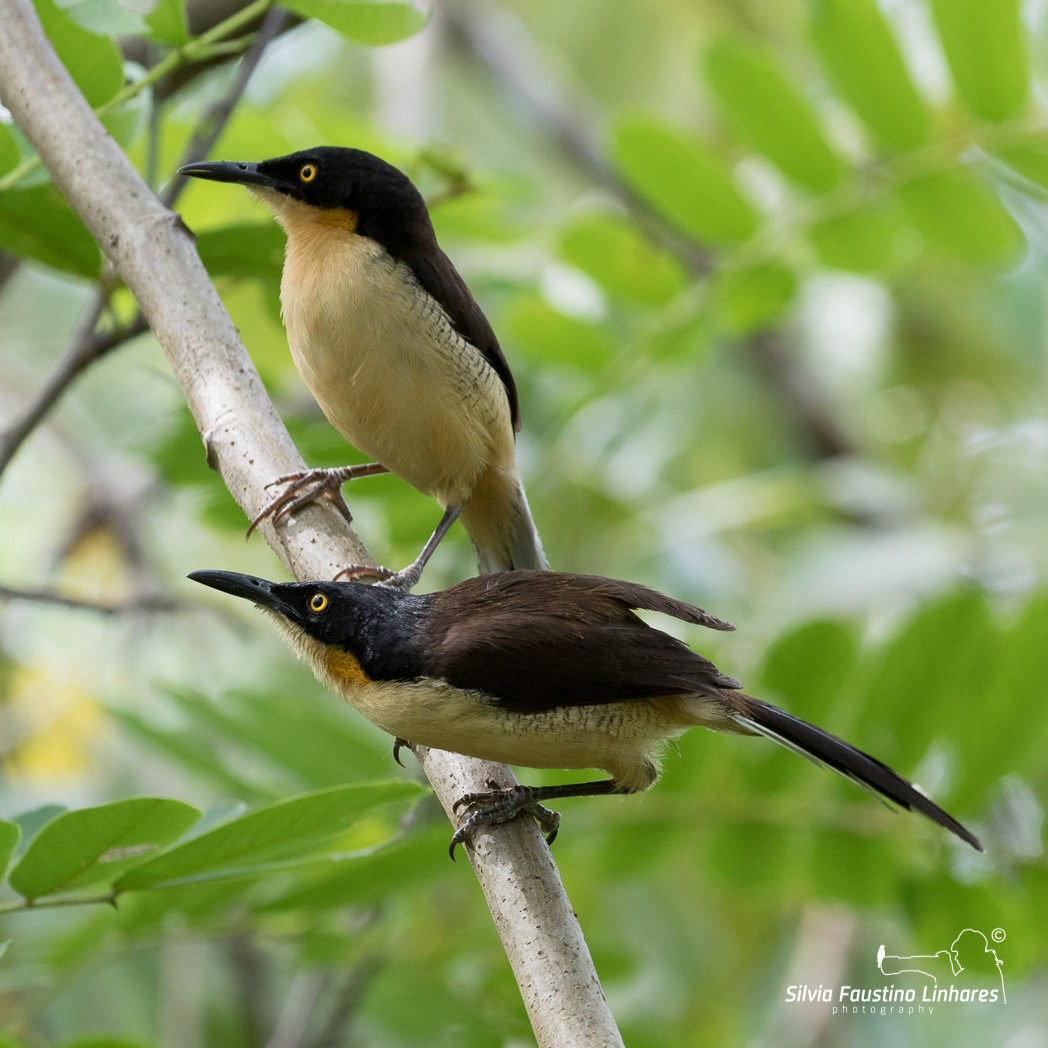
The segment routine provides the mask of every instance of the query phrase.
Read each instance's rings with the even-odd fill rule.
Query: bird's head
[[[413,666],[420,640],[415,626],[422,611],[426,600],[397,590],[352,583],[318,581],[279,583],[231,571],[209,570],[190,573],[189,579],[252,602],[270,616],[298,655],[313,666],[318,675],[337,690],[347,684],[360,685],[376,679],[411,675],[403,667]]]
[[[424,199],[405,174],[379,157],[357,148],[318,147],[259,162],[222,161],[193,163],[180,168],[180,175],[244,185],[268,206],[289,234],[305,223],[337,227],[374,239],[397,258],[406,246],[422,241],[427,243],[434,235]]]

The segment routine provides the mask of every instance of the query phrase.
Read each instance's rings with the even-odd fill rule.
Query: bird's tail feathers
[[[735,695],[733,705],[744,700],[730,716],[743,729],[767,737],[798,754],[849,779],[879,798],[906,809],[919,812],[950,831],[979,851],[983,850],[979,840],[954,818],[928,798],[925,794],[886,765],[841,739],[774,706],[748,696]]]
[[[515,488],[511,490],[509,497],[501,499],[497,509],[493,506],[483,521],[472,511],[477,500],[476,495],[463,512],[462,520],[472,539],[479,572],[485,574],[507,570],[524,569],[547,570],[549,566],[521,482],[515,477]]]

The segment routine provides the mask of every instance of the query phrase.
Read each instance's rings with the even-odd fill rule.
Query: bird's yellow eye
[[[317,591],[310,599],[309,604],[309,609],[315,613],[320,613],[326,610],[329,604],[329,600],[327,596]]]
[[[310,163],[306,163],[300,168],[299,175],[300,180],[304,183],[310,183],[316,178],[317,172],[316,166]]]

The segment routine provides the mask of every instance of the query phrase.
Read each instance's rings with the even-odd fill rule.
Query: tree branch
[[[160,204],[121,150],[103,129],[48,45],[30,0],[0,0],[0,97],[47,166],[54,181],[81,216],[137,300],[162,346],[201,432],[209,460],[249,518],[262,510],[264,486],[272,477],[304,467],[180,221]],[[621,1045],[622,1041],[598,982],[587,947],[549,851],[532,820],[518,820],[480,834],[467,850],[512,966],[540,1047]],[[374,562],[331,504],[313,504],[280,525],[264,522],[259,531],[297,578],[331,578],[347,563]],[[485,789],[488,778],[512,782],[507,768],[420,747],[419,759],[446,811],[465,792]]]

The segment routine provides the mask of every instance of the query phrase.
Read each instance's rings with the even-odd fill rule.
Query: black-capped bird
[[[277,520],[325,491],[336,495],[347,480],[390,470],[442,504],[444,516],[414,563],[389,580],[410,590],[444,534],[459,517],[471,537],[480,572],[548,567],[528,506],[515,460],[515,434],[520,425],[514,378],[492,328],[455,267],[439,247],[423,197],[403,172],[372,154],[357,149],[320,147],[265,161],[194,163],[179,170],[183,175],[244,185],[271,210],[288,237],[281,284],[282,314],[295,366],[329,421],[351,444],[377,461],[372,464],[306,472],[276,479],[288,485],[254,520],[251,527],[273,513]]]
[[[734,628],[705,611],[642,586],[602,577],[542,571],[519,571],[477,577],[439,592],[417,595],[355,583],[323,582],[278,583],[227,571],[199,571],[188,578],[255,603],[270,616],[317,677],[400,743],[406,740],[483,759],[534,768],[603,768],[611,777],[601,781],[538,787],[520,786],[464,796],[457,804],[469,813],[452,838],[451,851],[480,825],[505,821],[523,810],[537,817],[552,841],[560,818],[539,802],[565,797],[643,791],[657,782],[664,746],[694,725],[732,733],[763,735],[835,771],[899,806],[920,812],[980,851],[982,846],[972,833],[889,767],[837,737],[778,708],[742,693],[740,684],[682,642],[648,625],[634,613],[641,608],[721,631]]]

